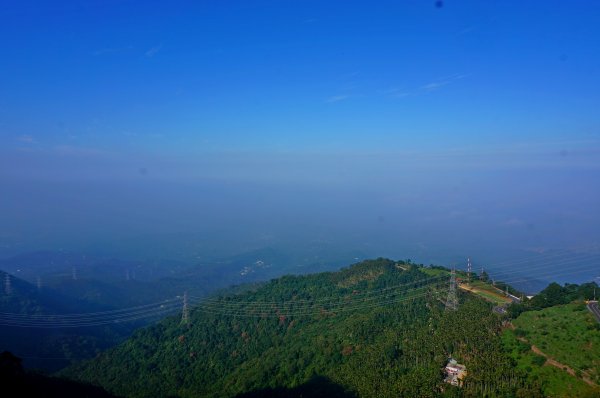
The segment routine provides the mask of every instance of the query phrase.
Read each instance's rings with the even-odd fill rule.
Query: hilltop
[[[445,312],[443,303],[447,272],[432,278],[422,266],[380,258],[353,265],[340,271],[301,276],[287,276],[273,280],[255,289],[238,294],[218,297],[193,309],[188,324],[182,322],[180,317],[172,317],[135,333],[128,341],[90,360],[68,369],[62,375],[102,386],[115,395],[136,397],[151,396],[208,396],[221,397],[301,394],[305,396],[318,396],[320,390],[339,396],[451,396],[460,390],[443,382],[442,370],[450,356],[457,358],[470,370],[461,391],[474,395],[487,391],[499,394],[527,393],[531,387],[525,375],[513,369],[511,360],[503,351],[500,336],[503,320],[491,310],[493,305],[473,295],[459,292],[461,304],[457,311]]]
[[[242,284],[244,289],[256,282],[266,280],[290,271],[291,264],[296,264],[295,272],[336,267],[336,261],[326,262],[322,256],[328,251],[318,247],[312,252],[316,256],[303,260],[296,255],[287,256],[278,250],[267,248],[241,252],[237,254],[191,264],[170,260],[135,261],[58,251],[40,251],[20,254],[0,261],[0,279],[4,285],[7,272],[12,284],[12,292],[8,295],[3,288],[0,294],[0,350],[7,350],[22,358],[24,367],[56,371],[75,361],[93,357],[101,351],[121,342],[136,329],[156,321],[169,312],[172,307],[163,308],[159,305],[168,300],[171,304],[185,291],[197,297],[202,297],[219,289]],[[86,327],[72,327],[75,322]],[[58,327],[68,322],[70,327]]]

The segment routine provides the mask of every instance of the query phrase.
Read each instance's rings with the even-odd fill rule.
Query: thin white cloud
[[[22,135],[18,137],[17,136],[17,140],[22,143],[31,144],[36,144],[37,142],[37,140],[33,137],[30,135]]]
[[[450,84],[458,80],[462,79],[466,77],[466,75],[460,74],[455,74],[426,84],[420,87],[421,90],[428,91],[434,91],[440,88]]]
[[[473,25],[472,26],[468,26],[459,31],[458,31],[456,35],[459,36],[465,35],[477,30],[479,26]]]
[[[128,47],[110,48],[105,48],[93,51],[92,54],[94,56],[99,56],[107,54],[123,52],[129,50],[133,49],[133,46],[126,46]]]
[[[456,81],[468,76],[464,74],[456,74],[450,76],[444,77],[412,89],[408,89],[390,88],[389,89],[380,91],[380,93],[391,98],[403,98],[409,96],[418,95],[435,91]]]
[[[380,93],[393,98],[402,98],[411,95],[411,92],[407,90],[396,88],[391,88],[389,89],[380,91]]]
[[[148,57],[152,57],[158,53],[162,48],[163,47],[163,43],[161,43],[149,49],[145,54]]]
[[[328,103],[332,103],[339,102],[345,100],[349,98],[349,95],[335,95],[337,96],[332,96],[327,99],[326,102]]]
[[[516,217],[512,217],[507,220],[503,222],[504,227],[505,226],[512,227],[517,227],[525,225],[525,222],[522,220]]]
[[[444,82],[432,82],[425,85],[421,86],[421,89],[427,91],[433,91],[438,89],[450,83],[446,81],[442,81]]]
[[[56,145],[48,150],[48,152],[64,156],[84,157],[97,156],[106,156],[111,153],[104,150],[88,147],[84,147],[69,145]]]

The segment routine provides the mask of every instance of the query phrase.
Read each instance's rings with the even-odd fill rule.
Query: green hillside
[[[557,306],[538,311],[526,312],[513,322],[516,327],[523,332],[525,338],[544,352],[558,361],[577,370],[588,373],[592,379],[600,383],[600,325],[589,311],[585,307],[585,303],[573,303],[566,305]]]
[[[543,390],[547,396],[567,397],[600,396],[600,390],[592,384],[600,385],[600,325],[586,309],[583,302],[575,302],[570,304],[553,306],[540,310],[524,312],[512,322],[516,330],[506,330],[503,339],[519,367],[541,380]]]
[[[188,266],[172,261],[136,262],[90,257],[74,253],[52,252],[34,252],[0,260],[0,279],[4,284],[6,272],[10,270],[11,294],[5,294],[3,288],[0,297],[0,350],[7,350],[22,358],[25,368],[54,372],[78,360],[92,358],[98,353],[123,341],[136,329],[161,319],[171,307],[155,312],[147,305],[173,299],[185,291],[199,298],[224,287],[245,283],[244,290],[250,283],[270,278],[281,272],[280,264],[289,264],[290,260],[278,251],[271,249],[261,249],[223,258],[217,263]],[[84,327],[59,327],[61,322],[39,321],[41,316],[60,315],[54,320],[67,319],[63,324],[75,319],[72,314],[77,314]],[[116,311],[121,314],[110,320],[108,316],[99,323],[95,312]],[[72,277],[73,264],[77,265],[77,278]],[[317,266],[308,262],[305,267]],[[138,305],[146,309],[139,312]],[[36,276],[40,276],[39,285]]]
[[[505,354],[500,337],[501,319],[491,311],[491,304],[466,293],[460,293],[461,305],[457,312],[445,312],[442,301],[447,278],[433,279],[418,266],[380,259],[361,263],[338,272],[301,276],[288,276],[274,280],[253,291],[220,298],[192,311],[188,326],[175,317],[135,333],[131,339],[95,359],[67,369],[63,375],[100,385],[117,395],[137,397],[152,396],[210,397],[255,396],[319,396],[324,390],[330,396],[393,397],[423,397],[468,395],[511,396],[535,396],[536,388],[527,380],[525,372],[514,369],[512,360]],[[444,383],[442,370],[451,355],[467,366],[468,374],[462,390]]]

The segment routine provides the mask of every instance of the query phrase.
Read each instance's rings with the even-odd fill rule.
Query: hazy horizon
[[[197,255],[232,254],[263,247],[300,248],[319,241],[350,252],[447,263],[471,256],[484,263],[524,253],[563,250],[592,255],[600,253],[600,118],[599,114],[600,56],[595,50],[600,31],[594,17],[600,12],[596,4],[549,2],[543,4],[448,2],[437,8],[433,2],[386,3],[379,7],[349,1],[342,9],[318,2],[302,5],[267,2],[200,5],[156,4],[140,13],[134,2],[96,2],[29,5],[11,2],[2,6],[0,33],[18,40],[4,42],[0,81],[0,257],[36,250],[73,250],[144,258],[160,252],[192,261]],[[590,265],[588,278],[595,277],[598,269]],[[197,251],[184,248],[198,239]]]

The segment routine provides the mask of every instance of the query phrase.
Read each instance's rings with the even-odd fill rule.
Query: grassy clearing
[[[581,380],[556,367],[544,365],[545,358],[535,354],[531,350],[530,345],[518,340],[513,330],[508,329],[503,332],[502,337],[503,344],[508,353],[515,361],[518,368],[528,373],[530,381],[539,383],[545,396],[554,397],[597,397],[600,391],[590,386]]]
[[[532,344],[536,346],[549,356],[583,374],[587,374],[592,381],[600,385],[600,329],[597,322],[581,302],[547,308],[539,311],[529,311],[520,315],[513,323],[517,328],[516,332],[524,337]]]
[[[488,301],[501,305],[510,303],[512,301],[506,297],[493,287],[483,282],[479,281],[474,281],[469,284],[461,284],[458,286],[462,289],[478,295]]]
[[[430,268],[422,267],[424,268],[419,268],[419,270],[427,275],[435,277],[438,276],[449,275],[449,272],[446,270],[434,268]]]

